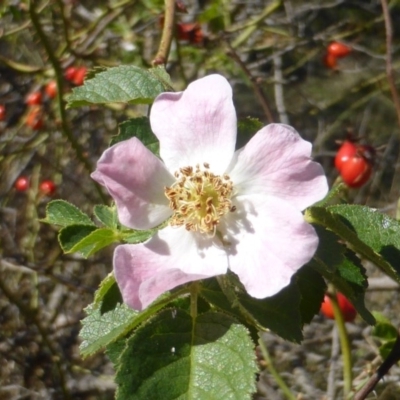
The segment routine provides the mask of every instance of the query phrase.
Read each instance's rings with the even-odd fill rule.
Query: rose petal
[[[203,235],[190,233],[182,227],[176,228],[168,227],[161,230],[146,243],[134,245],[122,245],[117,247],[114,254],[114,267],[115,275],[125,303],[134,309],[141,310],[145,308],[163,293],[185,283],[226,273],[228,260],[226,253],[218,243],[216,238],[210,239]]]
[[[263,194],[275,196],[289,202],[298,209],[302,210],[320,200],[325,196],[328,190],[328,184],[323,170],[320,164],[311,161],[311,143],[303,140],[294,128],[283,124],[270,124],[259,131],[249,142],[246,146],[235,153],[232,163],[227,172],[234,183],[236,192],[242,194]]]
[[[105,151],[97,163],[97,169],[90,175],[94,180],[106,187],[116,203],[119,219],[122,224],[135,229],[148,229],[158,225],[169,217],[172,212],[168,205],[168,200],[164,194],[164,187],[172,184],[175,180],[166,169],[164,164],[155,156],[136,138],[118,143]]]
[[[182,167],[200,165],[206,162],[210,164],[211,171],[216,174],[224,173],[231,160],[234,151],[236,140],[236,114],[232,99],[232,90],[227,80],[219,75],[211,75],[191,83],[184,92],[176,93],[162,93],[156,99],[152,107],[150,116],[151,126],[153,131],[160,141],[160,154],[169,170],[173,173]]]
[[[235,203],[237,210],[227,215],[221,226],[221,231],[224,235],[224,239],[231,244],[227,249],[229,256],[229,268],[236,273],[249,294],[256,298],[262,298],[273,296],[290,283],[291,278],[296,271],[313,257],[318,245],[318,237],[311,225],[305,222],[301,213],[288,203],[270,196],[253,195],[237,197]]]

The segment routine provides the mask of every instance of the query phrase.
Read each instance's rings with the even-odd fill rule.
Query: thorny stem
[[[261,88],[258,80],[254,77],[236,52],[230,44],[228,40],[225,41],[229,49],[228,54],[241,68],[246,75],[249,79],[258,98],[269,123],[275,122],[271,112],[267,98],[265,94]]]
[[[362,389],[355,395],[354,400],[363,400],[367,397],[369,393],[371,393],[377,384],[388,372],[390,368],[400,360],[400,331],[399,329],[395,343],[391,351],[388,356],[381,365],[376,372],[370,379]]]
[[[56,366],[59,376],[61,389],[63,393],[64,399],[70,399],[70,395],[67,389],[66,382],[63,370],[61,365],[59,356],[57,350],[53,345],[48,336],[46,329],[42,326],[38,310],[25,305],[24,303],[20,301],[18,297],[10,290],[2,279],[0,279],[0,289],[8,299],[11,303],[16,305],[20,312],[24,317],[27,323],[31,321],[35,325],[39,332],[44,342],[48,348],[52,355],[53,360]]]
[[[287,399],[292,400],[296,400],[296,398],[291,391],[282,378],[279,373],[275,368],[266,346],[261,337],[258,342],[264,359],[265,360],[266,366],[269,371]]]
[[[397,116],[399,126],[400,128],[400,102],[399,95],[396,89],[396,82],[394,74],[392,59],[392,44],[393,32],[392,23],[388,6],[387,0],[381,0],[382,9],[384,18],[386,34],[386,71],[387,79],[390,89]],[[400,168],[396,167],[394,177],[390,191],[390,195],[395,191],[397,195],[398,187],[399,187],[398,182],[399,169]],[[398,165],[400,158],[399,156],[395,165],[399,166]]]
[[[165,9],[164,24],[160,43],[159,48],[155,57],[151,64],[154,66],[161,65],[165,65],[168,59],[171,44],[173,36],[174,29],[175,9],[175,0],[165,0]]]
[[[344,399],[348,398],[349,394],[351,393],[352,387],[352,379],[353,381],[352,369],[351,350],[349,338],[347,332],[343,315],[339,307],[337,299],[336,294],[330,294],[336,325],[338,330],[341,348],[343,363],[344,392]]]
[[[335,374],[336,376],[337,363],[340,352],[339,341],[339,336],[337,327],[335,325],[332,331],[332,344],[331,348],[330,367],[328,378],[327,383],[328,381],[327,388],[327,400],[335,400],[336,383]]]
[[[133,5],[135,1],[129,0],[125,0],[108,8],[94,23],[91,27],[81,33],[80,36],[85,33],[85,39],[81,41],[80,48],[75,49],[69,34],[68,29],[69,22],[65,14],[65,8],[62,0],[56,0],[61,12],[61,18],[66,46],[67,50],[73,55],[64,64],[64,66],[71,63],[75,57],[88,58],[91,52],[88,49],[111,22],[124,12],[124,5],[132,3]]]
[[[35,10],[35,0],[29,0],[29,12],[32,23],[43,45],[55,72],[55,76],[57,84],[57,103],[60,115],[62,131],[67,138],[75,152],[80,162],[84,165],[88,172],[92,172],[92,167],[85,156],[84,157],[82,148],[70,130],[67,120],[65,102],[63,98],[63,73],[59,62],[52,49],[47,37],[42,28],[37,14]],[[100,187],[97,183],[93,182],[100,197],[105,203],[106,199]]]
[[[283,85],[282,62],[281,55],[275,53],[273,58],[274,72],[274,82],[275,102],[277,111],[278,111],[280,122],[284,124],[289,124],[289,119],[287,114],[284,100]]]
[[[396,83],[394,75],[393,67],[392,62],[392,43],[393,31],[391,19],[388,7],[387,0],[381,0],[381,2],[385,24],[386,34],[386,71],[387,77],[391,92],[397,115],[399,126],[400,128],[400,100],[399,95],[396,89]]]

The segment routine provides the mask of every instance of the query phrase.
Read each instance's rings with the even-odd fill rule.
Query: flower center
[[[180,226],[184,225],[187,230],[215,234],[217,226],[222,216],[229,212],[235,211],[236,207],[232,205],[231,198],[233,188],[233,184],[228,175],[224,174],[223,176],[215,175],[209,171],[209,163],[204,163],[204,170],[198,164],[194,171],[193,167],[180,168],[175,174],[177,181],[170,187],[165,187],[165,195],[170,201],[169,205],[174,212],[170,221],[171,226]]]

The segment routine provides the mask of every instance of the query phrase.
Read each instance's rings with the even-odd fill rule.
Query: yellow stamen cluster
[[[209,163],[203,163],[204,169],[197,165],[195,169],[191,167],[180,168],[175,174],[177,181],[170,187],[165,187],[165,195],[170,201],[169,205],[174,212],[169,223],[173,226],[183,226],[190,231],[197,231],[202,233],[215,234],[217,226],[222,216],[229,212],[235,211],[235,207],[230,200],[233,189],[233,184],[228,175],[224,174],[223,176],[215,175],[209,171]]]

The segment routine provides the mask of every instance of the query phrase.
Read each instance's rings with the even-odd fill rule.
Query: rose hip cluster
[[[28,111],[25,122],[27,126],[34,130],[39,130],[43,128],[44,124],[44,113],[43,102],[44,98],[53,99],[57,96],[57,84],[55,80],[50,80],[44,87],[30,92],[26,97],[25,102],[28,107]],[[83,66],[79,67],[74,66],[66,68],[64,75],[65,79],[74,85],[79,86],[83,84],[87,72],[87,68]],[[5,119],[5,107],[3,106],[4,110],[0,112],[0,120]]]
[[[323,61],[326,67],[332,69],[336,69],[337,67],[337,59],[339,58],[343,58],[347,56],[352,52],[352,48],[349,46],[343,43],[334,41],[330,43],[327,47],[326,53],[324,56]]]
[[[43,180],[39,185],[39,190],[42,194],[47,196],[51,196],[55,193],[57,188],[56,187],[55,183],[51,180]],[[21,176],[15,181],[14,186],[15,190],[19,192],[26,192],[30,187],[30,181],[28,177],[26,176]]]
[[[374,161],[376,153],[375,148],[369,145],[358,144],[354,139],[348,138],[341,145],[335,157],[334,163],[337,170],[338,170],[343,181],[348,186],[354,188],[358,188],[364,185],[368,181],[372,174]]]
[[[175,32],[177,40],[188,43],[194,45],[199,45],[203,44],[205,36],[201,26],[198,22],[184,23],[186,22],[176,22],[175,28]],[[162,15],[159,20],[160,29],[164,27],[164,15]],[[187,11],[181,9],[180,11],[185,12]]]

